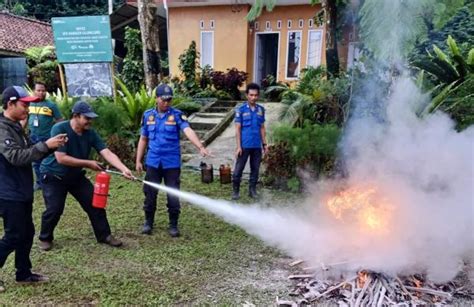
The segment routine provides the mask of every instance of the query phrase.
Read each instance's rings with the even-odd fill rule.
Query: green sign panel
[[[58,17],[52,18],[52,24],[57,57],[60,63],[91,62],[112,62],[112,46],[110,24],[109,16],[81,16],[79,17]]]

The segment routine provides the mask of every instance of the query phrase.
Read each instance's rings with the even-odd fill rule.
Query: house
[[[210,65],[213,69],[223,71],[233,67],[249,73],[249,80],[259,83],[268,75],[274,75],[278,81],[290,82],[297,79],[302,69],[309,66],[315,67],[325,64],[325,44],[326,30],[324,26],[317,25],[314,20],[315,15],[321,10],[321,5],[310,6],[309,0],[278,0],[275,8],[270,13],[264,9],[261,15],[253,22],[248,22],[245,18],[254,2],[249,0],[174,0],[167,2],[168,14],[168,46],[170,57],[169,61],[171,75],[179,75],[179,57],[190,44],[194,40],[200,53],[200,66]],[[350,29],[343,34],[345,39],[339,47],[341,62],[341,67],[346,67],[349,49],[352,48],[351,53],[355,53],[354,36]]]
[[[27,71],[26,60],[24,56],[24,51],[30,47],[39,46],[54,45],[51,25],[48,23],[29,18],[14,15],[7,12],[0,12],[0,88],[1,92],[6,87],[13,84],[24,84],[27,80]]]

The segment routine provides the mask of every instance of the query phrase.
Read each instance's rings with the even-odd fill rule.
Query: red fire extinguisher
[[[107,173],[104,171],[97,173],[94,187],[93,198],[92,203],[93,207],[104,209],[106,207],[107,203],[108,196],[111,176]]]

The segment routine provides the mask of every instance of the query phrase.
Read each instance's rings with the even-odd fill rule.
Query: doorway
[[[262,79],[269,75],[274,76],[277,80],[278,68],[279,42],[279,32],[265,32],[263,33],[256,33],[255,52],[254,77],[254,82],[261,84]]]

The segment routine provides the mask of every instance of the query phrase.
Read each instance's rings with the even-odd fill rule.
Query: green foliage
[[[192,95],[198,91],[198,85],[196,79],[196,74],[198,59],[199,54],[196,49],[196,42],[192,41],[189,47],[184,52],[184,53],[179,56],[179,64],[178,66],[184,77],[183,85],[182,85],[186,94]]]
[[[90,102],[90,103],[94,110],[99,116],[98,120],[94,120],[94,127],[102,137],[107,138],[114,134],[120,133],[122,135],[128,135],[129,130],[123,128],[130,126],[129,119],[126,113],[121,105],[115,103],[112,98],[106,97],[101,97]]]
[[[41,82],[45,83],[48,91],[55,91],[58,86],[57,73],[56,73],[58,65],[55,55],[53,46],[38,46],[36,47],[31,47],[25,50],[25,56],[26,56],[29,69],[28,71],[30,78],[32,82]]]
[[[275,6],[277,1],[275,0],[256,0],[254,4],[252,6],[249,12],[246,17],[246,18],[249,22],[254,20],[261,15],[263,8],[264,7],[265,7],[267,11],[271,12]]]
[[[422,61],[428,59],[427,51],[431,49],[433,45],[439,46],[446,51],[447,49],[445,42],[450,35],[458,44],[458,46],[462,53],[464,53],[474,45],[474,20],[473,11],[466,6],[458,10],[456,14],[450,19],[439,30],[435,29],[428,31],[427,37],[419,41],[411,53],[409,57],[411,61]]]
[[[199,111],[202,106],[198,102],[186,100],[176,104],[173,104],[173,108],[174,107],[180,110],[188,116],[189,116],[194,113]]]
[[[347,75],[341,75],[337,78],[327,79],[323,68],[309,68],[302,71],[299,81],[295,89],[290,89],[284,90],[281,94],[281,101],[284,105],[280,114],[280,119],[301,128],[306,121],[319,124],[334,123],[339,125],[343,124],[347,116],[350,86],[350,82]]]
[[[320,125],[307,123],[301,127],[293,127],[287,124],[282,124],[277,126],[272,130],[271,137],[274,145],[269,148],[269,153],[265,156],[266,169],[264,175],[266,178],[266,182],[278,188],[289,188],[293,190],[300,188],[300,181],[297,170],[302,169],[317,177],[324,175],[330,175],[334,165],[336,156],[337,146],[342,130],[335,125]]]
[[[121,161],[131,169],[133,169],[135,164],[135,155],[136,149],[135,142],[138,137],[135,135],[127,137],[116,133],[107,135],[106,141],[107,147],[119,157]]]
[[[59,88],[58,90],[57,88],[56,92],[48,92],[47,96],[47,100],[48,99],[54,102],[58,107],[60,111],[63,116],[63,118],[67,119],[70,118],[72,111],[71,111],[74,104],[74,103],[78,101],[80,99],[77,97],[69,97],[66,92],[64,95]]]
[[[462,54],[455,41],[451,36],[448,36],[447,43],[449,54],[444,53],[438,46],[433,46],[434,54],[430,54],[429,60],[419,61],[415,61],[413,65],[430,75],[435,87],[427,89],[431,92],[433,97],[430,103],[422,112],[423,115],[439,110],[443,110],[449,114],[457,121],[459,129],[465,128],[472,123],[472,119],[474,115],[472,104],[473,100],[472,95],[474,72],[474,48],[470,50],[467,56]]]
[[[152,91],[151,96],[147,91],[143,85],[141,87],[139,91],[133,94],[121,80],[117,78],[115,78],[117,84],[119,85],[120,89],[116,98],[116,102],[124,109],[127,117],[129,121],[129,127],[133,134],[139,130],[143,114],[146,110],[155,106],[156,102],[155,90]]]
[[[142,54],[142,45],[140,33],[139,29],[134,29],[127,26],[125,29],[125,45],[127,52],[123,62],[123,68],[120,77],[126,85],[130,92],[137,92],[140,88],[143,83],[144,77],[144,72]]]

